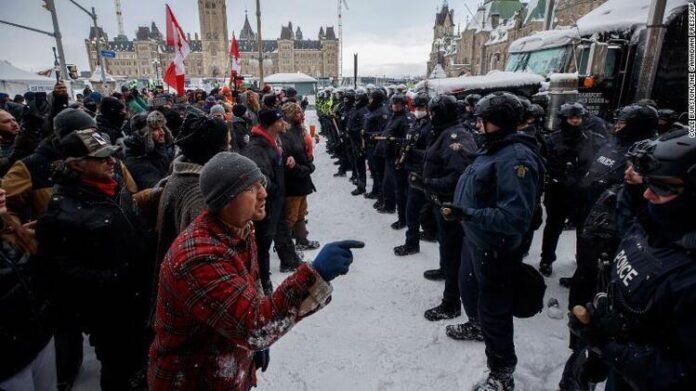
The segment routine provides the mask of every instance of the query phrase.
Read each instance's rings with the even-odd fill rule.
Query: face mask
[[[650,219],[656,226],[661,235],[666,238],[672,240],[677,240],[694,228],[694,224],[688,216],[692,216],[696,213],[696,209],[693,197],[689,197],[688,194],[682,194],[670,202],[663,204],[659,204],[648,203],[647,208],[647,213]]]
[[[418,119],[424,118],[427,114],[427,111],[424,111],[418,110],[414,112],[414,116]]]

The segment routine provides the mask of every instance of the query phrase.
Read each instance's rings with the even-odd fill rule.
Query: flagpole
[[[260,0],[256,0],[256,5],[257,27],[257,38],[259,69],[259,89],[263,89],[264,80],[263,59],[263,46],[261,30],[261,21]]]

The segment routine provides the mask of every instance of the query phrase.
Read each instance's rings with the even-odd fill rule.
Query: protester
[[[134,115],[129,122],[133,134],[123,141],[126,148],[124,161],[135,181],[139,189],[148,189],[153,187],[168,174],[173,157],[173,141],[171,133],[166,126],[166,120],[163,114],[158,111],[153,111],[148,114],[143,113]]]

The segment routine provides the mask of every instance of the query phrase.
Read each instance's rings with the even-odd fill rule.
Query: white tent
[[[15,67],[9,62],[5,60],[0,60],[0,92],[5,92],[12,96],[16,94],[23,94],[28,91],[37,92],[47,92],[52,91],[55,84],[55,80],[50,78],[35,74]]]
[[[302,73],[298,72],[299,73],[278,73],[265,77],[263,82],[271,84],[277,83],[279,84],[292,83],[316,83],[317,79]]]

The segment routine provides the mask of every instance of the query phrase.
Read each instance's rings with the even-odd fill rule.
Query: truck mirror
[[[605,71],[608,49],[608,43],[595,42],[590,45],[589,59],[588,62],[588,75],[594,76],[596,80],[600,81],[604,79],[605,75]]]

